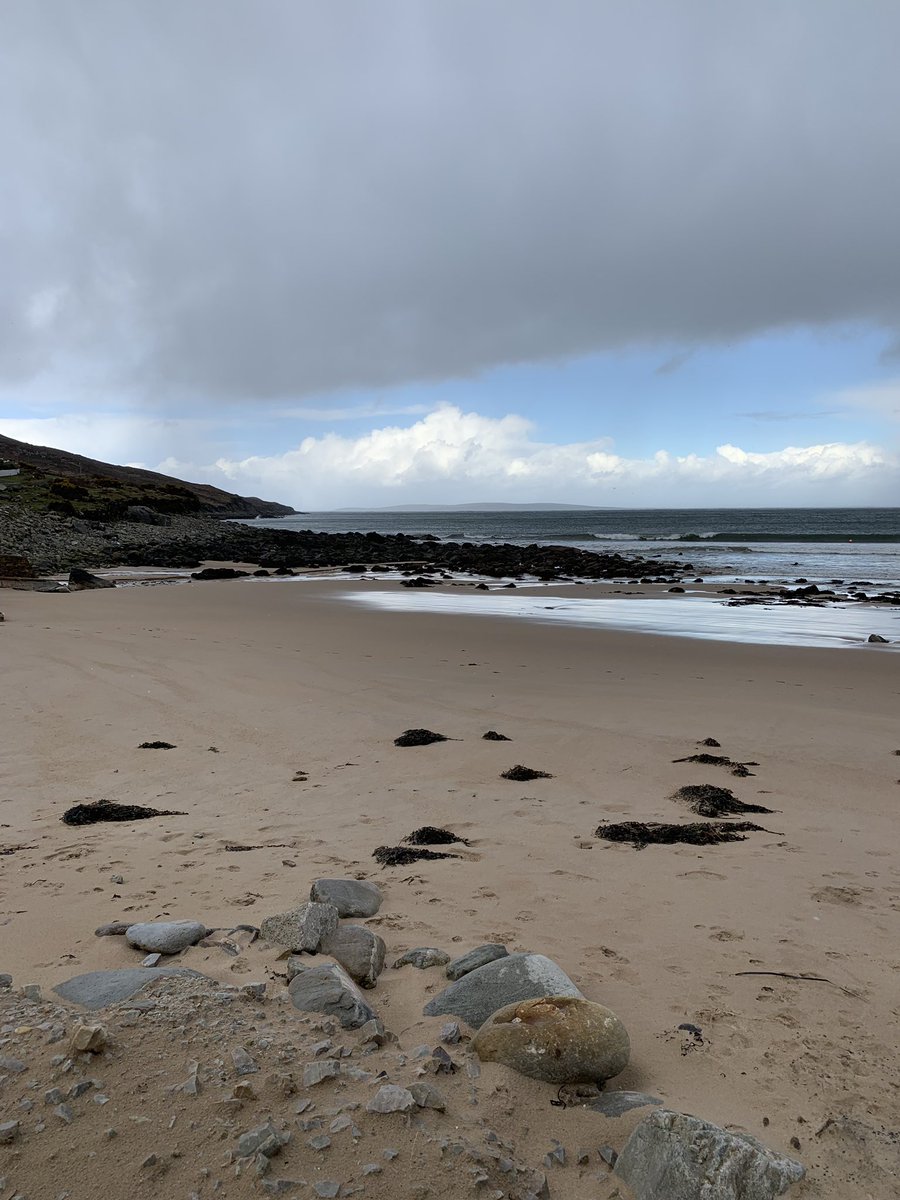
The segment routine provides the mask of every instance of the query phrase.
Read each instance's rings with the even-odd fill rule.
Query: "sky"
[[[900,71],[900,4],[887,0],[441,0],[4,0],[0,31],[0,433],[117,462],[129,462],[308,509],[486,500],[661,507],[749,505],[900,505]]]

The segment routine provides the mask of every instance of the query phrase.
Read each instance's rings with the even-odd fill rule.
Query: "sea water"
[[[594,509],[507,511],[366,511],[312,512],[253,523],[277,528],[335,533],[352,531],[435,535],[444,541],[484,543],[559,544],[597,551],[664,558],[685,564],[685,573],[724,583],[750,579],[782,584],[804,578],[816,583],[863,583],[875,589],[900,588],[900,508],[771,509]]]

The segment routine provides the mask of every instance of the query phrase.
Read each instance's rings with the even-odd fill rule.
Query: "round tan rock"
[[[567,996],[549,996],[511,1004],[493,1013],[476,1034],[473,1047],[481,1060],[499,1062],[524,1075],[555,1084],[601,1082],[619,1074],[629,1062],[630,1046],[627,1031],[616,1015],[606,1007],[586,1000]]]

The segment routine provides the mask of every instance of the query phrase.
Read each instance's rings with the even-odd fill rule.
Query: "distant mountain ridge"
[[[473,503],[439,505],[431,504],[410,504],[370,508],[350,507],[335,509],[329,511],[354,513],[361,512],[395,512],[418,513],[451,512],[517,512],[540,511],[608,511],[600,506],[557,503],[540,503],[471,502]]]
[[[228,518],[278,517],[296,512],[290,506],[227,492],[212,485],[185,481],[146,469],[111,464],[54,448],[33,445],[0,435],[0,458],[21,468],[21,475],[4,481],[6,485],[0,496],[14,500],[30,508],[95,519],[117,519],[128,507],[141,506],[162,514],[182,514]]]

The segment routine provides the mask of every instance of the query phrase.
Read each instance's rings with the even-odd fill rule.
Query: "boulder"
[[[98,1009],[131,998],[156,979],[164,977],[179,976],[199,978],[205,978],[201,973],[190,969],[171,966],[161,966],[154,968],[144,968],[140,967],[90,972],[76,976],[58,985],[53,989],[61,998],[91,1010]]]
[[[380,1087],[374,1097],[366,1106],[367,1111],[374,1113],[387,1114],[398,1112],[407,1112],[416,1107],[416,1101],[411,1091],[397,1085],[385,1084]]]
[[[347,973],[337,964],[322,964],[302,972],[293,978],[288,987],[289,994],[294,1007],[303,1012],[320,1012],[337,1019],[344,1029],[357,1029],[378,1016],[367,1003],[359,990]]]
[[[877,644],[888,644],[888,639],[876,633],[871,633],[867,639],[868,643]]]
[[[334,932],[339,922],[338,908],[331,904],[308,902],[296,909],[264,919],[260,927],[260,934],[263,939],[276,944],[285,946],[295,953],[305,951],[314,953],[318,951],[323,938]]]
[[[621,1022],[609,1009],[587,1000],[564,995],[538,998],[509,1005],[492,1014],[476,1035],[472,1046],[481,1060],[498,1062],[524,1075],[554,1084],[601,1083],[619,1074],[628,1063],[630,1048],[628,1034]]]
[[[320,950],[336,959],[356,983],[365,988],[373,988],[379,975],[384,967],[386,944],[380,936],[361,926],[349,924],[339,926],[322,940]]]
[[[157,922],[137,923],[128,927],[125,934],[126,939],[131,946],[147,952],[165,954],[176,954],[199,941],[207,935],[208,931],[205,925],[195,921],[183,920],[172,922]]]
[[[769,1149],[749,1135],[727,1131],[697,1118],[658,1108],[633,1130],[615,1165],[615,1173],[631,1190],[636,1200],[773,1200],[806,1175],[802,1164]]]
[[[145,524],[163,526],[171,524],[170,518],[166,515],[144,505],[129,505],[125,510],[122,519],[126,521]]]
[[[310,898],[313,902],[327,903],[336,907],[341,918],[374,916],[379,910],[383,899],[381,890],[376,884],[362,880],[338,879],[317,879],[311,887]]]
[[[73,591],[107,588],[112,588],[116,586],[113,581],[101,578],[81,568],[72,568],[68,580],[68,590]]]
[[[496,960],[474,970],[452,984],[429,1002],[423,1010],[426,1016],[447,1014],[458,1017],[475,1029],[480,1028],[494,1012],[510,1004],[546,996],[572,996],[580,998],[582,994],[561,968],[547,957],[538,954],[516,953]]]
[[[200,581],[234,579],[248,576],[249,572],[239,569],[228,567],[219,567],[217,568],[204,568],[196,572],[192,572],[191,578]]]
[[[439,949],[431,947],[421,947],[408,950],[394,961],[393,968],[398,969],[405,965],[411,965],[419,969],[426,969],[436,966],[441,966],[450,962],[450,956],[445,952]]]
[[[449,963],[445,973],[448,979],[455,981],[474,970],[492,961],[508,956],[508,951],[503,944],[483,944],[473,949]]]

